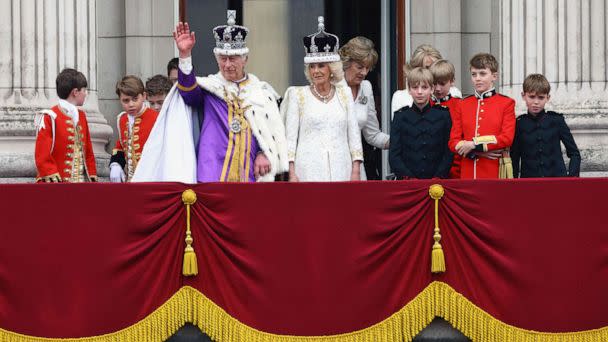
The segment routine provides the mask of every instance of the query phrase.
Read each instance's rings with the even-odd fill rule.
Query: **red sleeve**
[[[44,115],[43,119],[45,128],[39,130],[36,138],[35,151],[35,159],[38,175],[37,181],[41,180],[40,178],[48,177],[55,175],[59,176],[59,171],[55,159],[53,158],[51,149],[53,141],[52,120],[49,115]]]
[[[456,153],[456,147],[459,142],[463,140],[462,116],[461,103],[457,103],[454,107],[450,114],[451,114],[452,126],[450,134],[450,138],[448,144],[449,148],[452,152]]]
[[[112,155],[115,155],[117,152],[122,151],[124,152],[124,147],[123,149],[121,137],[122,137],[121,129],[120,124],[121,126],[121,119],[117,120],[117,127],[118,137],[114,148],[112,152]]]
[[[112,152],[112,155],[115,155],[117,152],[122,151],[123,151],[123,148],[121,142],[120,137],[119,137],[116,142],[115,146]]]
[[[490,150],[494,150],[503,149],[511,147],[514,138],[516,122],[515,111],[515,101],[508,97],[508,101],[503,111],[502,126],[500,133],[496,137],[497,144],[488,144],[487,149]]]
[[[86,138],[85,143],[86,163],[88,171],[90,177],[97,177],[96,166],[95,158],[91,141],[90,133],[88,123],[85,119],[83,123]]]

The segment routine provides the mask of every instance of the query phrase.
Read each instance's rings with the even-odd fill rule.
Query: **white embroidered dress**
[[[348,96],[344,87],[336,86],[336,93],[328,103],[323,103],[312,94],[309,86],[289,88],[284,106],[288,106],[285,111],[286,130],[288,149],[288,161],[294,162],[296,175],[301,182],[350,181],[353,161],[363,161],[360,132],[353,108],[352,96]]]

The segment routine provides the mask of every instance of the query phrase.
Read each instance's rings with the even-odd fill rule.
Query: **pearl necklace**
[[[314,83],[312,86],[313,93],[324,103],[327,103],[331,97],[332,97],[334,88],[333,85],[331,86],[330,91],[327,95],[324,96],[320,94],[316,88],[316,86]]]

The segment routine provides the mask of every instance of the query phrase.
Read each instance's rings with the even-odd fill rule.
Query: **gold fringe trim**
[[[70,339],[55,339],[27,336],[0,329],[0,341],[11,342],[29,342],[34,341],[57,342],[74,342],[163,341],[170,337],[187,322],[194,324],[217,342],[306,342],[310,341],[327,342],[395,342],[410,341],[437,316],[442,317],[473,341],[558,342],[577,342],[608,341],[608,327],[589,331],[561,333],[545,333],[521,329],[501,322],[482,310],[448,285],[441,282],[433,282],[403,308],[385,320],[368,328],[350,333],[327,336],[301,336],[279,335],[266,333],[247,326],[231,316],[196,289],[187,286],[183,287],[164,304],[147,317],[134,325],[114,333],[94,337]]]

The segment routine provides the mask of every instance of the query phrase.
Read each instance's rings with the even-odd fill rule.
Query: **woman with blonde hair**
[[[350,93],[354,102],[354,108],[359,128],[366,142],[374,148],[383,149],[388,149],[389,145],[389,135],[381,131],[378,120],[375,106],[373,90],[371,84],[366,78],[368,74],[375,66],[378,60],[378,54],[374,48],[374,43],[367,38],[359,36],[352,39],[339,49],[340,54],[344,69],[346,83],[350,89]],[[371,179],[379,179],[380,175],[376,163],[367,163],[372,159],[365,155],[366,161],[365,166],[361,171],[361,180],[367,179],[366,173],[369,173]],[[368,152],[369,148],[364,151]]]
[[[407,76],[409,71],[418,67],[429,68],[434,62],[443,58],[440,52],[432,46],[428,44],[422,44],[417,47],[412,54],[408,63],[403,66],[403,73],[407,83]],[[393,114],[400,109],[406,106],[411,106],[413,102],[413,98],[409,95],[406,85],[406,89],[396,91],[393,95],[391,103],[391,111]],[[450,94],[454,97],[462,98],[462,92],[457,88],[453,86],[450,90]]]
[[[289,180],[293,182],[302,181],[314,181],[318,182],[360,180],[360,166],[363,160],[360,132],[353,108],[353,102],[343,81],[344,73],[338,52],[340,40],[335,35],[325,32],[323,17],[319,17],[319,31],[303,38],[306,51],[304,60],[306,77],[311,85],[299,87],[291,87],[287,90],[281,109],[286,121],[286,129],[289,170]]]

